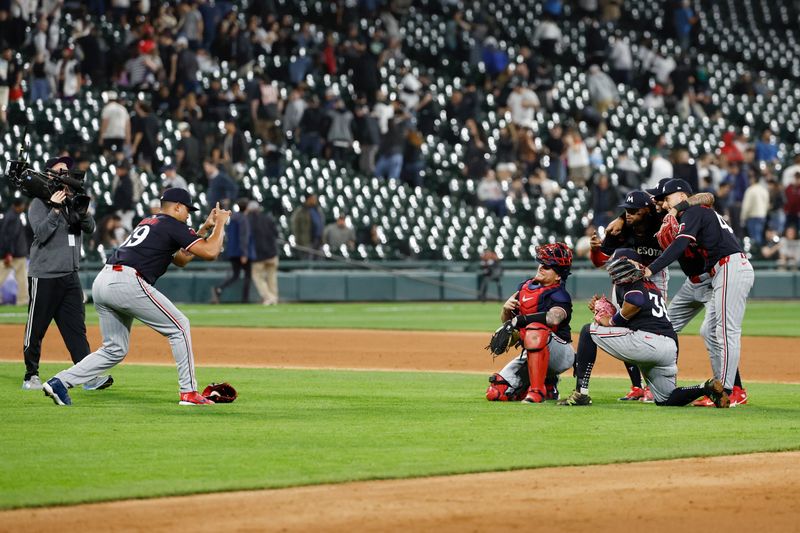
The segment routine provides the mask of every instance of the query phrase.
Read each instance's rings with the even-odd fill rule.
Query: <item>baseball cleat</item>
[[[189,392],[184,392],[180,393],[180,398],[179,405],[193,406],[194,405],[214,405],[214,402],[206,398],[200,394],[196,391]]]
[[[546,400],[559,400],[560,396],[559,391],[556,384],[546,384]]]
[[[43,386],[39,376],[35,375],[24,381],[23,380],[22,389],[25,390],[42,390]]]
[[[653,395],[649,386],[648,386],[643,389],[643,394],[639,401],[645,403],[654,403],[654,399]]]
[[[629,392],[624,396],[617,399],[620,401],[639,401],[643,396],[644,398],[645,390],[640,387],[632,386]]]
[[[701,407],[714,407],[714,402],[707,396],[703,396],[705,397],[700,398],[691,403],[692,406]]]
[[[704,383],[703,387],[708,396],[711,400],[716,408],[728,408],[730,405],[730,399],[727,393],[725,392],[723,384],[718,380],[711,378]]]
[[[747,404],[748,398],[746,390],[738,386],[734,386],[732,391],[729,396],[730,402],[730,407],[734,407],[739,405],[743,405]]]
[[[587,394],[582,394],[576,390],[570,394],[570,396],[562,400],[558,401],[556,405],[561,406],[588,406],[592,405],[591,397]]]
[[[519,401],[521,394],[514,391],[508,382],[499,374],[495,373],[489,377],[490,384],[486,391],[486,399],[489,401]]]
[[[525,397],[521,402],[528,403],[544,403],[546,396],[542,391],[535,389],[529,389]]]
[[[55,377],[53,377],[45,383],[42,386],[45,396],[50,397],[56,405],[67,406],[72,404],[67,388],[61,380]]]
[[[110,374],[106,376],[99,376],[91,380],[83,385],[83,389],[87,391],[102,390],[110,387],[114,382],[113,378]]]

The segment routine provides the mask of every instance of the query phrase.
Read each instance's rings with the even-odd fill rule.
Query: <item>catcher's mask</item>
[[[636,251],[628,248],[622,248],[616,250],[611,260],[607,263],[606,268],[614,284],[625,284],[634,282],[643,278],[643,270],[634,262],[641,263],[641,257]]]
[[[560,276],[562,281],[566,279],[570,274],[573,254],[569,247],[563,242],[543,245],[536,247],[536,261],[544,266],[552,268]]]

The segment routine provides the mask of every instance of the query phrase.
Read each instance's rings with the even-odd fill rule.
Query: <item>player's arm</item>
[[[224,239],[225,225],[231,213],[229,210],[219,209],[216,214],[216,224],[209,238],[207,239],[199,239],[192,244],[188,251],[204,260],[215,260],[221,252]]]
[[[172,264],[182,268],[188,264],[196,256],[180,248],[173,257]]]
[[[599,324],[607,326],[626,326],[633,317],[637,315],[641,309],[645,304],[645,297],[643,292],[639,290],[631,290],[624,295],[623,304],[613,317],[600,317]]]
[[[519,303],[518,299],[519,291],[517,291],[505,302],[501,310],[500,320],[504,323],[512,318],[518,311],[519,307]]]
[[[715,198],[712,193],[702,192],[693,195],[686,200],[680,203],[674,208],[669,210],[669,214],[676,215],[684,211],[690,207],[697,206],[704,206],[709,207],[713,206],[715,202]]]

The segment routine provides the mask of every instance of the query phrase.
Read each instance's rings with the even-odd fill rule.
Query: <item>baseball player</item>
[[[711,353],[713,374],[724,383],[726,393],[732,393],[740,358],[741,340],[741,328],[748,295],[754,283],[754,273],[751,265],[734,236],[733,231],[716,211],[705,207],[693,206],[682,210],[691,188],[684,180],[674,179],[665,184],[661,194],[667,207],[678,211],[679,230],[676,238],[663,252],[661,257],[646,268],[645,275],[649,277],[661,271],[681,256],[693,241],[706,252],[705,268],[711,279],[712,295],[706,310],[711,329],[720,349]]]
[[[557,403],[562,406],[587,406],[593,404],[589,392],[589,381],[599,346],[615,358],[639,367],[650,385],[657,406],[684,406],[705,395],[713,399],[717,407],[727,407],[728,398],[719,380],[709,379],[704,384],[690,387],[676,387],[678,348],[677,337],[667,317],[663,298],[661,293],[654,283],[643,278],[643,267],[639,261],[640,257],[633,249],[617,249],[607,267],[620,307],[613,316],[596,314],[593,322],[582,327],[578,348],[576,371],[576,390],[567,398]],[[589,308],[595,310],[596,297],[590,301]]]
[[[680,333],[687,324],[706,307],[712,296],[711,276],[706,272],[706,251],[698,246],[696,242],[691,241],[677,261],[687,278],[669,303],[667,312],[676,333]],[[656,236],[662,249],[666,249],[676,238],[679,230],[679,224],[675,215],[678,211],[667,213]],[[709,323],[709,314],[705,313],[700,329],[700,335],[704,340],[710,359],[714,360],[711,354],[719,352],[719,345]],[[737,369],[733,389],[730,395],[730,407],[747,404],[747,391],[743,388],[739,370]],[[705,397],[695,401],[692,405],[709,407],[714,405],[710,398]],[[656,202],[663,202],[661,196],[656,196]]]
[[[165,273],[170,263],[183,267],[196,256],[208,260],[215,260],[221,251],[224,235],[224,226],[231,212],[221,209],[218,203],[197,233],[186,225],[189,214],[198,210],[192,204],[189,192],[184,189],[172,188],[166,190],[161,197],[161,213],[144,219],[110,258],[93,283],[92,292],[103,336],[103,346],[70,368],[59,373],[43,385],[45,394],[58,405],[72,405],[67,389],[87,382],[122,361],[128,352],[131,325],[135,317],[169,339],[177,367],[180,390],[180,405],[205,405],[214,403],[197,393],[189,320],[172,302],[153,286],[159,277]],[[206,241],[202,237],[213,225],[213,231]]]
[[[572,346],[569,325],[572,312],[571,297],[564,286],[572,265],[572,252],[565,243],[555,243],[536,247],[536,260],[539,264],[536,276],[520,284],[518,289],[504,304],[501,313],[501,319],[505,327],[518,329],[523,350],[519,356],[507,364],[501,371],[490,376],[486,397],[488,401],[523,401],[529,403],[540,403],[548,399],[558,399],[558,376],[573,365],[575,356]]]

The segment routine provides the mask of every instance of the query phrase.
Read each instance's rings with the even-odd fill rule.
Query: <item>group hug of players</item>
[[[555,399],[560,406],[590,406],[589,383],[598,347],[625,364],[632,382],[631,391],[619,400],[652,402],[660,406],[711,406],[725,408],[748,403],[738,370],[741,347],[741,330],[747,298],[754,281],[753,270],[732,230],[713,208],[713,195],[706,193],[693,195],[689,184],[679,178],[661,181],[656,188],[630,192],[621,206],[626,212],[608,226],[604,238],[592,237],[590,258],[596,267],[606,267],[612,282],[611,303],[601,302],[609,312],[600,313],[600,296],[594,296],[588,306],[595,314],[594,320],[581,328],[577,350],[573,350],[570,325],[573,304],[565,284],[572,266],[572,252],[565,243],[547,244],[536,248],[537,275],[519,285],[518,290],[504,303],[501,313],[502,328],[518,331],[521,350],[500,372],[490,376],[486,397],[489,401],[521,401],[533,404]],[[677,387],[678,333],[702,310],[706,312],[700,332],[707,349],[714,377],[697,386]],[[667,306],[668,266],[677,260],[687,278]],[[576,379],[575,390],[566,398],[558,397],[559,374],[573,367]]]

